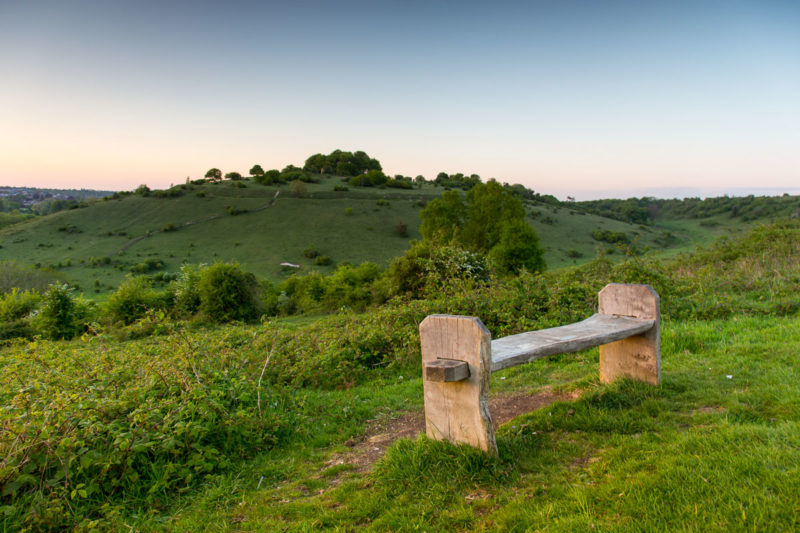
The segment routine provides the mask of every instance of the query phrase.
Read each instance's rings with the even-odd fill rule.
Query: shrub
[[[36,290],[21,290],[14,287],[9,293],[0,294],[0,322],[12,321],[24,318],[33,312],[38,306],[43,298]]]
[[[591,233],[593,239],[611,244],[626,244],[630,242],[630,240],[626,233],[622,232],[616,232],[609,230],[596,230]]]
[[[330,257],[322,255],[315,257],[314,263],[315,265],[322,266],[327,266],[332,264],[332,261]]]
[[[313,259],[319,255],[319,253],[312,245],[304,249],[302,253],[306,258]]]
[[[517,274],[523,269],[533,272],[539,272],[545,269],[544,250],[540,247],[538,235],[524,220],[515,220],[507,223],[503,229],[499,243],[490,250],[489,257],[495,269],[501,274]]]
[[[145,275],[127,278],[110,297],[106,305],[106,313],[111,322],[115,323],[130,324],[146,315],[149,310],[165,308],[165,296],[152,289],[150,282]]]
[[[200,303],[200,297],[198,286],[200,276],[198,267],[191,265],[183,265],[181,268],[176,280],[171,284],[169,289],[173,303],[173,311],[179,316],[189,316],[193,315],[199,311]]]
[[[162,269],[164,267],[164,263],[161,259],[155,258],[148,258],[142,262],[135,265],[130,268],[131,273],[143,274]],[[102,260],[104,264],[110,264],[110,258],[106,256]]]
[[[215,322],[248,321],[255,319],[261,314],[261,304],[259,296],[260,286],[253,274],[243,272],[237,264],[223,263],[218,263],[201,270],[198,282],[198,292],[200,300],[199,310],[207,318]]]
[[[453,246],[438,246],[423,242],[414,242],[407,253],[393,261],[381,280],[382,290],[387,296],[396,295],[407,295],[416,298],[434,294],[456,281],[481,284],[489,281],[489,271],[486,259],[475,253]]]
[[[401,221],[396,224],[394,228],[394,232],[401,237],[405,237],[404,238],[408,237],[408,228],[406,224]]]
[[[41,307],[32,319],[31,324],[36,332],[47,338],[54,339],[70,339],[81,332],[85,327],[90,315],[90,304],[82,300],[77,300],[72,294],[72,289],[64,285],[51,285],[43,295]]]
[[[293,180],[290,185],[290,193],[297,198],[301,198],[307,196],[308,192],[307,186],[303,182],[299,180]]]

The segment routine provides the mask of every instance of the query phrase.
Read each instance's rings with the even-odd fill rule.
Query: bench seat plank
[[[491,341],[491,371],[493,372],[525,363],[554,354],[579,351],[591,347],[612,342],[646,332],[654,327],[656,320],[639,319],[625,316],[595,314],[587,319],[570,325],[522,333],[501,338]]]

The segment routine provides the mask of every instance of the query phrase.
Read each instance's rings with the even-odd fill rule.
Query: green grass
[[[88,207],[62,211],[46,217],[39,217],[0,230],[0,261],[11,258],[26,264],[55,267],[72,285],[77,285],[85,296],[102,301],[118,286],[133,266],[150,257],[164,261],[164,273],[176,273],[184,262],[194,264],[236,260],[246,269],[277,283],[295,270],[278,266],[284,261],[301,265],[301,271],[331,272],[338,263],[372,261],[383,267],[408,248],[410,239],[419,238],[419,212],[426,201],[441,195],[442,189],[429,185],[413,190],[350,187],[348,191],[333,191],[333,186],[342,184],[338,178],[325,178],[319,183],[307,183],[308,197],[292,198],[288,185],[266,187],[244,180],[240,189],[229,182],[188,186],[181,197],[165,198],[133,196],[90,202]],[[662,230],[580,213],[569,208],[527,203],[526,212],[540,212],[536,219],[526,218],[539,233],[549,269],[591,261],[599,248],[617,258],[623,254],[612,245],[594,240],[590,233],[600,229],[626,233],[640,250],[670,248],[699,238],[696,234],[680,235],[671,243],[660,242]],[[317,266],[301,252],[311,246],[332,259],[331,266]],[[407,227],[408,237],[399,236],[394,228],[402,221]],[[278,189],[280,193],[273,206],[254,211],[270,203]],[[231,208],[244,212],[231,216]],[[378,200],[386,200],[389,205],[378,205]]]
[[[221,505],[210,505],[207,493],[196,496],[168,523],[171,530],[194,530],[213,524],[212,530],[275,531],[339,530],[444,531],[460,530],[563,531],[587,530],[628,531],[664,531],[795,530],[800,524],[796,496],[800,488],[800,385],[796,362],[800,346],[800,319],[749,318],[726,321],[666,323],[663,332],[663,383],[657,387],[626,381],[607,386],[597,383],[597,350],[535,363],[515,371],[515,380],[536,392],[546,381],[559,387],[580,387],[584,394],[575,402],[560,402],[509,421],[498,430],[499,458],[491,458],[469,448],[422,440],[397,442],[368,477],[343,468],[331,473],[324,460],[339,449],[335,445],[325,451],[304,443],[261,464],[270,475],[261,480],[259,467],[245,472],[249,479],[233,487],[226,481],[208,491],[217,494],[232,490]],[[387,402],[409,391],[374,385]]]

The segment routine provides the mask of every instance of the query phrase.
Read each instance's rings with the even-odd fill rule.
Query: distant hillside
[[[185,262],[192,264],[237,261],[246,269],[275,282],[298,270],[280,263],[298,264],[301,272],[316,270],[329,273],[340,263],[374,262],[383,267],[408,248],[410,239],[419,239],[419,212],[427,202],[445,190],[435,182],[396,177],[394,186],[388,181],[380,186],[353,186],[354,178],[308,173],[294,167],[287,171],[302,177],[288,183],[260,184],[251,179],[201,180],[158,192],[142,187],[135,193],[120,193],[81,202],[73,208],[34,218],[11,217],[0,231],[0,259],[51,268],[88,295],[103,297],[131,273],[150,275],[157,282],[168,282]],[[688,249],[722,234],[739,231],[753,221],[723,213],[702,219],[691,218],[681,208],[696,210],[692,202],[662,201],[655,223],[624,220],[623,208],[632,201],[560,203],[552,197],[539,195],[518,185],[511,187],[523,197],[528,220],[540,236],[549,269],[593,260],[599,251],[612,257],[649,251],[665,253]],[[452,185],[466,184],[470,179],[455,175],[439,181]],[[796,196],[774,200],[782,205],[797,201]],[[311,251],[330,260],[316,258]]]

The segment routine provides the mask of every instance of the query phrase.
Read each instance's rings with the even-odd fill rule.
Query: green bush
[[[223,263],[218,263],[200,270],[197,288],[200,300],[199,310],[209,320],[220,323],[235,321],[250,321],[259,317],[262,311],[262,305],[260,298],[261,287],[253,274],[242,271],[237,264]]]
[[[144,276],[128,277],[109,298],[106,307],[106,315],[112,323],[130,324],[146,315],[148,311],[167,308],[166,295],[152,289],[150,280]]]
[[[163,260],[156,258],[147,258],[146,260],[131,267],[130,271],[134,273],[143,274],[159,270],[165,267]],[[102,260],[104,264],[110,264],[110,258],[106,256]]]
[[[43,295],[41,306],[31,319],[31,325],[36,332],[44,337],[52,339],[70,339],[85,330],[87,324],[91,317],[91,304],[83,300],[79,300],[73,296],[71,288],[65,285],[51,285]]]
[[[412,247],[401,257],[394,260],[381,281],[383,290],[388,296],[397,295],[406,295],[416,298],[427,296],[433,296],[446,287],[461,282],[483,284],[489,282],[489,270],[486,260],[480,255],[455,246],[439,246],[424,242],[413,242]]]
[[[538,235],[523,219],[507,222],[503,229],[499,242],[489,252],[489,259],[498,273],[506,275],[517,274],[523,269],[533,272],[541,272],[545,269],[544,251],[540,244]]]
[[[14,287],[10,292],[6,293],[0,294],[0,321],[12,321],[24,318],[33,312],[39,305],[42,299],[41,294],[33,290],[21,290]]]
[[[200,297],[198,286],[200,276],[198,267],[193,265],[183,265],[176,280],[171,283],[170,288],[171,297],[173,302],[173,312],[179,316],[187,317],[193,315],[199,311],[200,303]]]

